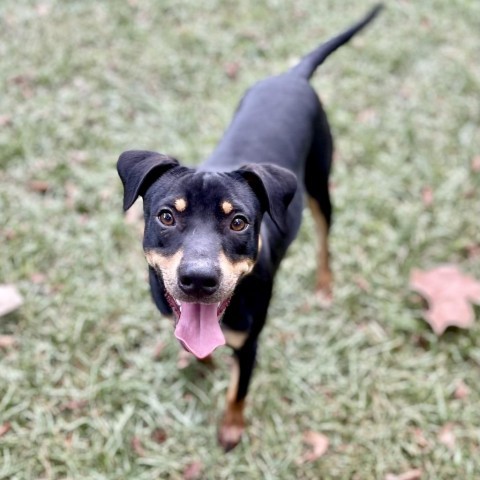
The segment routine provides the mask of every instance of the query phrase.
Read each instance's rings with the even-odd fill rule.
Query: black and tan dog
[[[243,98],[229,127],[212,155],[196,169],[183,167],[172,157],[150,151],[126,151],[118,159],[118,171],[124,186],[124,210],[129,209],[139,195],[143,197],[145,224],[143,247],[149,266],[149,280],[154,301],[161,312],[175,317],[175,335],[183,347],[201,359],[208,358],[215,348],[226,343],[233,348],[235,362],[227,398],[227,407],[219,431],[219,441],[227,451],[238,443],[244,428],[244,412],[245,399],[255,362],[258,338],[266,319],[275,274],[281,261],[300,226],[305,191],[316,222],[320,240],[317,291],[328,298],[331,294],[331,273],[329,265],[327,237],[331,219],[328,179],[332,158],[332,139],[327,119],[318,98],[308,81],[316,68],[334,51],[370,22],[382,7],[377,6],[361,21],[304,57],[299,64],[284,74],[266,79],[253,86]]]

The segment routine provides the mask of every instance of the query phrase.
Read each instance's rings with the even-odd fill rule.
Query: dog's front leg
[[[257,344],[256,340],[252,341],[248,340],[239,350],[234,350],[230,384],[227,393],[227,403],[225,412],[219,428],[219,442],[226,452],[231,450],[239,443],[245,428],[244,411],[246,397],[253,370],[255,363]]]

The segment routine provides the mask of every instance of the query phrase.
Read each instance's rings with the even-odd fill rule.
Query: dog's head
[[[120,156],[117,166],[124,188],[124,209],[128,210],[139,196],[143,196],[145,224],[143,245],[147,262],[163,280],[166,299],[177,318],[175,335],[187,349],[200,358],[207,356],[218,346],[225,343],[219,322],[240,279],[252,271],[259,251],[259,236],[262,217],[266,211],[280,230],[284,230],[285,212],[295,192],[297,184],[295,176],[287,170],[277,166],[265,164],[250,164],[230,172],[204,172],[180,166],[177,160],[159,153],[144,151],[127,151]]]

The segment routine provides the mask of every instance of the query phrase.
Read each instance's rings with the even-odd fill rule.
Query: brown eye
[[[175,220],[173,215],[170,211],[166,210],[162,210],[158,216],[159,219],[162,224],[166,226],[172,226],[175,224]]]
[[[244,218],[240,216],[235,216],[237,217],[234,217],[230,225],[231,230],[238,232],[242,231],[246,229],[248,225],[248,223],[245,218]]]

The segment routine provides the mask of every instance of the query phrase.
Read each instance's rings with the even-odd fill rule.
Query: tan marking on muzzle
[[[224,201],[221,205],[222,211],[223,211],[225,215],[229,215],[232,212],[233,208],[233,204],[228,201]]]
[[[174,205],[175,208],[178,212],[182,212],[186,210],[187,204],[186,200],[183,198],[179,198],[175,200]]]
[[[166,289],[171,292],[176,288],[177,282],[177,271],[183,256],[183,250],[181,249],[174,254],[169,256],[164,255],[152,249],[144,251],[145,257],[149,265],[157,271],[161,273]]]
[[[227,258],[222,250],[219,255],[219,263],[221,271],[222,282],[221,283],[220,289],[223,293],[224,297],[232,294],[239,280],[244,276],[251,272],[255,264],[254,260],[249,258],[235,262],[233,262]]]

